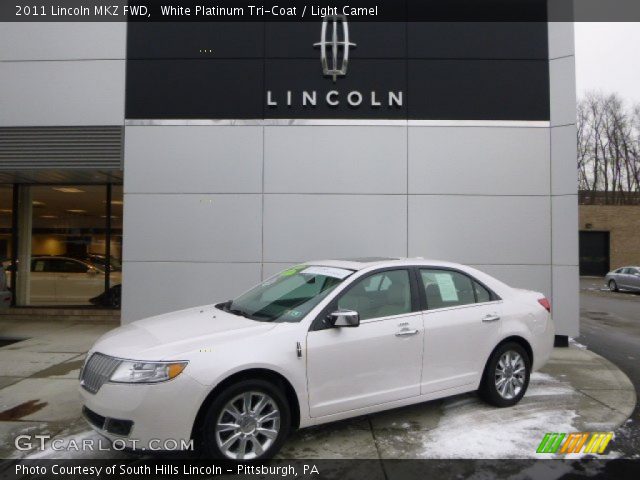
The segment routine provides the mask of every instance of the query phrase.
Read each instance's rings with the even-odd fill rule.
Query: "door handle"
[[[398,337],[411,336],[416,335],[419,331],[416,329],[412,330],[408,329],[403,329],[395,333],[395,336]]]
[[[488,314],[482,318],[482,322],[486,323],[493,322],[500,320],[500,316],[499,316],[496,314]]]

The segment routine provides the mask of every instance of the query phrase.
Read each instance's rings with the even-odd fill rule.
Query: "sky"
[[[603,23],[575,23],[575,30],[576,72],[577,94],[579,99],[586,91],[599,90],[608,93],[618,92],[622,98],[631,103],[640,103],[640,23]]]

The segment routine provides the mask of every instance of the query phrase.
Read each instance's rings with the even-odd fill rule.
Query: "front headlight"
[[[156,383],[170,380],[178,376],[184,369],[189,362],[155,362],[133,361],[122,360],[110,378],[110,382],[123,383]]]

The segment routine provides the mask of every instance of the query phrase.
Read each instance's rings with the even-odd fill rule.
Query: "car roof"
[[[381,268],[397,266],[401,266],[424,265],[440,267],[457,268],[462,267],[462,265],[455,263],[439,260],[431,259],[427,259],[420,257],[411,258],[391,257],[362,257],[360,258],[332,259],[304,262],[307,265],[324,266],[347,269],[357,271],[373,267]]]

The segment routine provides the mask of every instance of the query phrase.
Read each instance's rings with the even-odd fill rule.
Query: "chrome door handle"
[[[408,336],[412,336],[418,334],[419,331],[417,329],[411,330],[407,329],[403,329],[395,333],[395,336],[400,337]]]
[[[482,318],[482,322],[486,323],[490,322],[494,322],[500,320],[500,316],[499,316],[496,314],[488,314]]]

